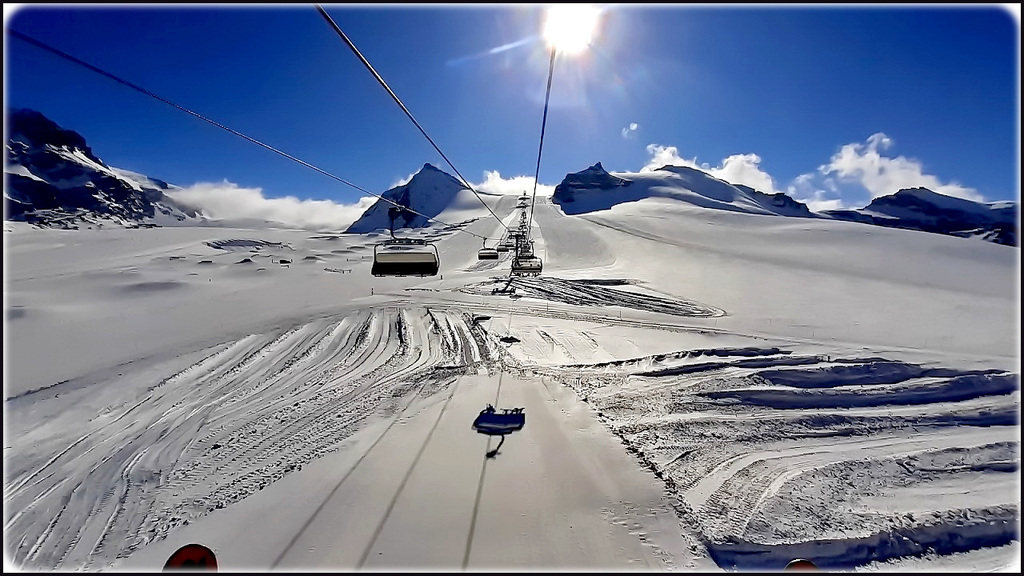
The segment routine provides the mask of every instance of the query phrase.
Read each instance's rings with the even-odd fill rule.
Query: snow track
[[[425,394],[438,394],[487,357],[486,341],[471,333],[471,317],[456,312],[387,307],[364,310],[351,316],[318,320],[276,333],[255,334],[224,344],[193,365],[141,389],[134,400],[107,406],[98,413],[72,409],[25,440],[51,445],[67,444],[67,448],[38,467],[7,468],[5,531],[22,534],[13,559],[23,567],[93,566],[92,558],[125,557],[137,548],[196,518],[239,501],[331,451],[372,417],[395,415],[403,398],[418,390]],[[152,378],[152,372],[141,366],[125,378]],[[31,393],[20,400],[30,402]]]
[[[673,209],[666,201],[635,211],[622,204],[610,213],[568,217],[546,203],[537,206],[535,238],[546,272],[537,278],[514,278],[515,297],[490,293],[511,258],[478,262],[479,239],[447,230],[438,239],[444,273],[436,278],[370,278],[371,239],[264,231],[217,240],[214,233],[155,231],[123,238],[117,250],[74,247],[83,236],[35,236],[39,249],[12,253],[16,305],[7,316],[19,339],[7,361],[17,382],[6,399],[4,521],[7,556],[16,569],[32,570],[152,569],[187,538],[215,544],[225,569],[601,569],[775,570],[794,557],[811,557],[823,568],[849,569],[926,554],[994,553],[1019,539],[1019,376],[1008,347],[1005,257],[974,245],[918,241],[906,231],[869,231],[880,243],[849,242],[855,226]],[[507,439],[496,458],[484,459],[499,441],[476,434],[469,425],[485,404],[528,407],[528,425]],[[265,259],[315,260],[336,266],[236,267],[243,250]],[[466,228],[493,238],[495,222],[482,219]],[[813,227],[798,239],[787,227]]]
[[[794,557],[813,557],[822,568],[850,569],[862,564],[928,552],[946,554],[1008,544],[1019,539],[1019,507],[1015,485],[1019,469],[1019,442],[1012,439],[1019,424],[1019,375],[993,370],[965,370],[924,366],[877,358],[804,357],[798,362],[788,350],[747,348],[691,351],[589,365],[572,365],[577,376],[560,378],[588,401],[634,453],[670,485],[682,500],[681,517],[701,536],[714,560],[725,569],[760,569],[783,566]],[[913,510],[924,494],[931,507]],[[718,357],[720,362],[696,362],[706,356]]]

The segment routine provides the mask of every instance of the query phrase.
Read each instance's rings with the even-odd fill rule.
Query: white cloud
[[[798,176],[788,185],[785,191],[787,195],[807,205],[812,212],[820,212],[826,210],[833,210],[847,208],[843,199],[838,197],[840,193],[831,178],[821,179],[816,173],[806,173]]]
[[[846,207],[843,199],[835,197],[840,193],[830,178],[823,183],[815,183],[817,179],[816,174],[808,173],[798,176],[787,188],[786,193],[791,197],[807,205],[810,210],[814,212],[842,209]],[[823,184],[827,189],[819,188]]]
[[[503,178],[498,171],[485,171],[484,175],[485,179],[483,183],[473,185],[477,191],[493,194],[521,196],[524,192],[529,196],[533,196],[534,178],[529,176],[518,176],[510,178]],[[537,196],[552,196],[555,186],[549,185],[537,184]]]
[[[656,170],[666,165],[686,166],[704,171],[715,177],[733,184],[741,184],[765,193],[776,193],[774,182],[770,175],[762,170],[759,166],[761,159],[757,154],[737,154],[725,158],[718,167],[712,167],[705,163],[698,165],[696,159],[688,160],[680,156],[676,147],[651,144],[647,146],[647,152],[651,155],[651,160],[642,168],[641,172]]]
[[[417,172],[413,172],[406,176],[395,181],[389,188],[389,189],[404,185],[410,182]]]
[[[865,142],[845,144],[829,161],[813,172],[801,174],[785,187],[776,187],[774,179],[760,167],[761,158],[755,154],[736,154],[723,159],[717,167],[682,157],[676,147],[651,144],[646,148],[651,158],[640,172],[652,171],[667,165],[685,166],[702,170],[715,177],[734,184],[742,184],[766,193],[784,191],[793,198],[808,205],[812,211],[839,209],[865,205],[875,197],[893,194],[904,188],[923,187],[938,193],[984,203],[983,198],[977,191],[954,182],[944,183],[936,176],[925,173],[921,162],[901,156],[890,157],[881,153],[893,146],[893,140],[882,132],[870,135]]]
[[[635,134],[639,127],[638,123],[632,122],[626,127],[622,129],[621,133],[623,138],[628,140],[635,138]]]
[[[838,198],[840,192],[831,178],[823,179],[815,173],[805,173],[796,177],[787,187],[785,191],[787,195],[807,205],[812,212],[820,212],[826,210],[842,209],[846,207],[842,198]]]
[[[646,148],[647,152],[651,155],[651,159],[639,172],[646,172],[656,170],[666,165],[685,166],[700,169],[696,162],[696,157],[692,160],[687,160],[679,156],[676,146],[664,146],[656,144],[649,144]]]
[[[813,197],[800,199],[799,201],[804,203],[811,212],[822,212],[830,210],[840,210],[846,208],[842,199],[828,199],[823,197],[821,191],[817,191]]]
[[[211,219],[228,221],[254,219],[275,222],[287,227],[315,230],[343,230],[362,215],[378,198],[365,196],[353,204],[339,204],[329,200],[300,200],[292,196],[281,198],[264,198],[261,188],[243,188],[225,180],[221,183],[201,183],[179,190],[166,192],[172,199],[202,212]]]
[[[755,154],[736,154],[724,159],[720,168],[711,169],[710,173],[717,178],[735,184],[743,184],[763,193],[772,193],[776,192],[772,177],[758,167],[762,159]]]
[[[870,136],[865,143],[853,143],[845,145],[831,158],[829,163],[818,168],[819,173],[823,175],[834,174],[846,182],[855,182],[866,188],[872,198],[893,194],[904,188],[924,187],[941,194],[981,202],[985,199],[975,190],[953,182],[944,185],[936,176],[924,173],[923,166],[919,161],[900,156],[894,158],[884,156],[879,152],[892,146],[892,140],[882,133],[877,133]]]

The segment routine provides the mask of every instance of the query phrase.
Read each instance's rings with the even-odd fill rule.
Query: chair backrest
[[[371,269],[371,274],[375,276],[432,276],[437,274],[439,269],[439,257],[435,246],[423,240],[407,239],[392,239],[374,246],[374,260]]]
[[[542,262],[539,258],[533,257],[529,257],[525,258],[515,258],[512,264],[511,272],[516,275],[539,275],[542,270]]]

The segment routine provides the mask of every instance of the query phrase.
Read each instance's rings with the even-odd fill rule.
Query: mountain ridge
[[[380,198],[346,229],[345,233],[366,233],[390,229],[394,220],[394,228],[422,228],[430,225],[430,220],[451,207],[465,202],[465,193],[471,193],[469,189],[454,177],[429,163],[425,163],[421,169],[407,182],[394,187],[384,192]],[[410,209],[411,211],[399,209],[396,204]]]
[[[901,189],[890,195],[876,197],[864,208],[811,211],[807,205],[782,192],[766,193],[742,184],[732,184],[693,167],[669,165],[651,171],[610,173],[598,162],[584,170],[567,174],[555,188],[551,201],[569,216],[610,209],[619,204],[653,198],[667,198],[707,208],[765,215],[833,219],[983,240],[1007,246],[1019,247],[1018,232],[1019,203],[1007,201],[984,203],[943,195],[923,187]],[[9,131],[5,169],[5,220],[24,221],[40,227],[76,228],[82,225],[114,224],[130,227],[208,223],[200,213],[164,194],[181,189],[159,179],[106,165],[90,148],[81,134],[61,127],[37,111],[22,108],[8,112]],[[459,180],[428,162],[408,182],[391,188],[344,230],[354,234],[386,231],[393,228],[425,228],[444,211],[481,212],[480,199]],[[411,209],[399,210],[395,204]]]
[[[88,146],[84,137],[72,130],[62,128],[38,111],[22,108],[8,112],[8,133],[5,163],[4,220],[24,221],[39,227],[77,228],[81,225],[101,225],[108,224],[135,227],[177,223],[200,219],[197,211],[171,199],[164,192],[177,188],[163,181],[106,165]]]
[[[648,198],[668,198],[702,207],[755,214],[810,218],[826,218],[968,238],[975,237],[998,244],[1018,247],[1018,203],[1005,201],[985,203],[947,196],[922,187],[897,190],[894,194],[877,197],[865,208],[813,212],[803,203],[782,192],[766,193],[742,184],[732,184],[693,167],[669,165],[647,172],[610,174],[599,162],[582,171],[568,174],[556,188],[552,200],[564,213],[575,215],[609,209],[621,203],[638,201]]]

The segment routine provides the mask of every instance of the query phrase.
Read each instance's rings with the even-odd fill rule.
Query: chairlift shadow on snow
[[[501,440],[496,448],[485,453],[487,458],[492,458],[496,456],[504,442],[506,435],[522,429],[525,425],[525,417],[524,408],[514,408],[497,410],[489,403],[486,408],[481,411],[473,422],[472,427],[479,433],[491,436],[500,436]]]

